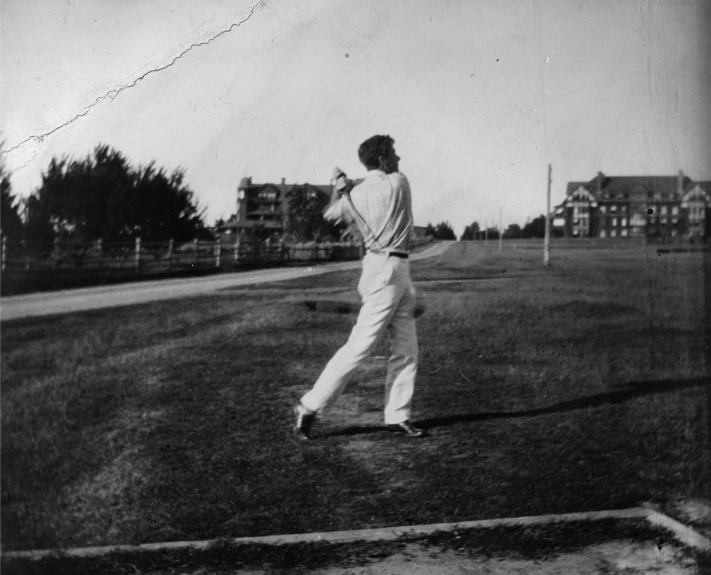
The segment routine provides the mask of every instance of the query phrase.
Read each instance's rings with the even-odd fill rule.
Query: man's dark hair
[[[394,143],[394,139],[387,135],[376,135],[367,139],[359,146],[358,153],[361,163],[368,169],[376,169],[380,167],[379,157],[383,156],[387,156],[390,148]]]

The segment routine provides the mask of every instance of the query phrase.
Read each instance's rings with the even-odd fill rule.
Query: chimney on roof
[[[677,194],[680,198],[683,194],[684,184],[684,181],[685,177],[683,172],[681,169],[678,171],[677,180]]]
[[[285,178],[282,178],[281,181],[281,185],[285,185]]]
[[[605,175],[600,170],[597,175],[597,192],[600,193],[602,192],[602,186]]]

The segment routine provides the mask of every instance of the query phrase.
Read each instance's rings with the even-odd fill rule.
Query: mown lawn
[[[499,254],[494,243],[456,243],[445,256],[413,264],[413,276],[428,311],[418,320],[421,360],[413,419],[434,433],[428,440],[409,440],[383,431],[382,418],[386,341],[354,379],[335,409],[318,422],[315,441],[305,445],[291,439],[291,405],[309,388],[330,356],[345,340],[357,312],[356,271],[222,292],[217,295],[2,324],[2,544],[4,549],[130,543],[345,529],[629,507],[644,501],[663,503],[678,497],[710,498],[711,473],[704,354],[703,275],[699,254],[658,255],[652,248],[555,250],[550,269],[540,266],[540,252],[509,245]]]

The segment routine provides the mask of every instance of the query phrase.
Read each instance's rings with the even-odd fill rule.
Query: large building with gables
[[[253,183],[251,177],[243,177],[237,188],[237,199],[235,216],[221,226],[218,232],[230,234],[243,235],[257,228],[280,235],[287,234],[289,230],[289,206],[286,193],[295,186],[303,187],[307,193],[319,194],[330,198],[332,189],[331,185],[295,184],[287,184],[282,177],[281,184],[269,183]]]
[[[237,188],[237,199],[235,215],[225,222],[220,223],[212,230],[219,236],[249,236],[253,230],[258,228],[277,236],[284,236],[290,233],[290,213],[287,193],[296,186],[302,188],[306,193],[319,194],[330,200],[332,192],[332,185],[296,184],[287,184],[283,177],[280,184],[270,183],[253,183],[251,177],[243,177]],[[412,240],[416,242],[425,240],[427,236],[425,226],[412,226],[411,233]],[[352,241],[361,241],[361,237],[354,224],[344,234],[343,238]]]
[[[692,181],[680,171],[677,176],[607,176],[600,172],[592,180],[585,182],[568,182],[565,200],[554,209],[552,230],[556,235],[566,237],[624,238],[638,237],[653,238],[685,237],[689,238],[708,237],[711,230],[709,223],[711,212],[711,181]]]

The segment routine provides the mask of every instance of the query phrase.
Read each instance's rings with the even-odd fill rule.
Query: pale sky
[[[186,168],[186,180],[207,212],[206,224],[234,213],[238,180],[326,183],[335,164],[354,176],[364,174],[356,156],[359,143],[377,132],[394,136],[402,170],[411,182],[416,224],[449,220],[458,234],[472,221],[496,223],[503,208],[504,224],[524,222],[544,212],[548,162],[553,166],[552,203],[563,200],[567,180],[590,180],[599,170],[609,175],[675,175],[680,168],[693,179],[711,179],[711,56],[709,3],[702,0],[347,0],[266,0],[255,4],[254,0],[0,0],[0,125],[15,194],[26,196],[37,187],[52,156],[85,157],[100,142],[122,151],[135,166],[155,160],[166,169]]]

